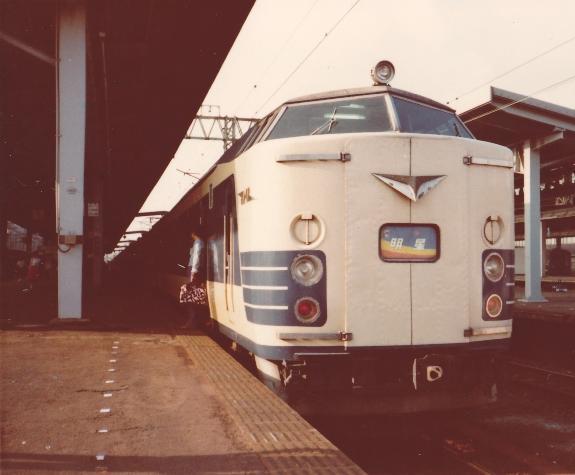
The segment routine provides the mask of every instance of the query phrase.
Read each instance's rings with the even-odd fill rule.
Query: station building
[[[220,4],[182,0],[163,2],[132,0],[103,0],[99,2],[59,0],[3,1],[0,5],[0,53],[8,67],[3,75],[2,94],[3,132],[7,140],[0,142],[2,156],[0,210],[0,253],[3,280],[10,279],[15,252],[28,257],[34,249],[32,236],[41,236],[45,247],[53,250],[58,267],[57,308],[53,311],[60,320],[89,318],[86,302],[103,282],[104,254],[114,251],[124,232],[175,152],[254,3],[248,0]],[[515,155],[516,267],[517,280],[525,280],[525,298],[530,301],[543,300],[541,285],[549,271],[549,252],[559,242],[575,256],[575,110],[491,87],[489,100],[460,115],[477,138],[510,147]],[[15,244],[14,232],[20,236]]]
[[[105,270],[103,256],[113,251],[159,177],[172,158],[217,74],[253,5],[254,0],[222,2],[131,0],[5,0],[0,3],[0,51],[2,67],[0,90],[0,229],[0,268],[4,282],[14,276],[14,264],[33,253],[32,235],[42,236],[46,253],[53,256],[58,269],[57,292],[57,309],[49,309],[61,319],[80,319],[86,316],[86,301],[99,290]]]

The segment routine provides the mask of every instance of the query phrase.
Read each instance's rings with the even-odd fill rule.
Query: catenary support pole
[[[83,250],[84,190],[85,135],[86,113],[86,12],[84,0],[65,0],[60,2],[57,35],[57,54],[56,89],[57,112],[56,169],[56,196],[58,247],[58,319],[82,319]]]
[[[526,141],[523,146],[524,170],[524,192],[525,234],[525,301],[532,302],[541,302],[546,301],[543,296],[541,290],[542,262],[542,237],[540,201],[540,152],[532,147],[530,141]]]

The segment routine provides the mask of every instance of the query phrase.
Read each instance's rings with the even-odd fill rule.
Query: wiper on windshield
[[[337,111],[337,107],[335,107],[333,111],[332,116],[323,124],[318,127],[314,130],[312,131],[310,135],[314,135],[319,133],[323,131],[323,130],[327,128],[327,133],[330,133],[332,128],[338,122],[335,118]]]

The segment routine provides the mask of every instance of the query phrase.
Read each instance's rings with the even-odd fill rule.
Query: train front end
[[[285,240],[277,245],[291,251],[268,253],[273,262],[262,257],[260,269],[285,269],[287,287],[286,318],[264,328],[265,340],[279,346],[282,356],[274,359],[281,369],[282,380],[303,410],[370,412],[410,411],[466,405],[495,398],[494,355],[505,348],[510,337],[514,282],[513,158],[509,149],[475,139],[451,109],[425,98],[384,86],[369,93],[364,90],[289,102],[269,129],[266,140],[248,163],[267,177],[261,187],[263,201],[252,206],[251,221],[268,213],[267,225],[281,233],[285,222]],[[257,253],[246,253],[244,269],[259,265]],[[269,245],[269,239],[245,235],[251,246]],[[273,304],[284,303],[275,291]],[[237,176],[254,176],[254,170]]]

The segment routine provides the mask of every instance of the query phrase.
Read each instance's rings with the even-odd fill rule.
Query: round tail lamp
[[[503,308],[503,304],[502,300],[500,296],[496,294],[491,294],[488,298],[486,302],[485,307],[487,313],[491,318],[495,318],[499,317],[501,313]]]
[[[298,299],[295,305],[295,315],[298,320],[303,323],[308,324],[314,323],[318,319],[320,315],[320,306],[318,301],[310,297],[305,297]]]

